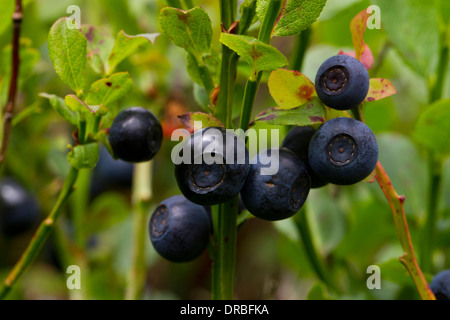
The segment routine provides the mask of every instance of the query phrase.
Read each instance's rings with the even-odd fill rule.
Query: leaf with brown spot
[[[220,42],[234,51],[245,61],[249,64],[252,69],[252,73],[256,73],[262,71],[270,71],[275,70],[288,64],[288,62],[286,58],[279,50],[272,46],[264,43],[253,37],[223,33],[221,33]]]
[[[368,93],[365,99],[366,102],[381,100],[382,99],[390,96],[397,93],[397,91],[394,86],[389,80],[381,78],[371,78],[370,80],[370,84]]]
[[[190,133],[194,133],[194,132],[206,127],[224,127],[223,123],[219,120],[211,115],[201,112],[190,112],[177,116],[182,122]]]
[[[200,55],[209,51],[211,44],[213,31],[210,18],[204,9],[197,7],[187,11],[185,11],[170,7],[162,8],[159,18],[159,22],[162,30],[169,38],[172,43],[184,49],[196,57],[200,57]]]
[[[114,38],[109,32],[106,28],[93,26],[89,25],[83,25],[82,30],[87,40],[87,54],[88,62],[91,67],[96,73],[101,74],[105,74],[107,70],[107,64],[108,58],[114,45]]]
[[[324,121],[325,123],[326,112],[325,108],[318,98],[315,97],[309,101],[297,107],[288,109],[284,109],[277,107],[266,108],[264,111],[257,115],[252,125],[261,122],[271,125],[284,125],[307,126],[319,127]]]
[[[302,105],[317,96],[314,84],[303,74],[301,72],[284,69],[277,69],[270,74],[268,81],[268,87],[271,95],[281,109],[290,109]]]
[[[88,94],[86,98],[86,102],[90,105],[98,105],[102,104],[106,106],[126,96],[131,89],[133,87],[134,83],[128,72],[119,72],[121,73],[116,73],[107,78],[101,79],[93,83],[90,88]]]

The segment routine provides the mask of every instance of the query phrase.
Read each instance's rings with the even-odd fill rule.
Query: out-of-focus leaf
[[[425,209],[427,178],[426,179],[427,168],[426,163],[419,153],[415,145],[409,137],[396,133],[383,133],[376,136],[379,148],[379,159],[390,178],[393,185],[399,195],[405,195],[406,199],[405,204],[404,202],[406,215],[412,215],[418,217],[422,215]],[[385,200],[384,196],[377,184],[372,186],[379,195],[381,199]]]
[[[382,28],[387,34],[392,44],[396,47],[403,58],[409,65],[414,70],[421,75],[426,76],[434,72],[438,57],[439,39],[439,35],[437,17],[438,13],[432,3],[419,0],[406,0],[402,1],[380,0],[371,0],[372,3],[379,6],[382,13]]]
[[[363,50],[361,56],[359,60],[361,61],[361,62],[366,68],[368,70],[372,67],[374,60],[374,58],[371,50],[367,44],[364,44]],[[338,54],[340,55],[342,54],[351,56],[356,58],[356,55],[354,51],[346,52],[345,52],[341,50]]]
[[[312,98],[317,96],[314,85],[305,75],[300,72],[286,69],[277,69],[270,74],[268,81],[269,90],[272,97],[280,108],[284,109],[288,109],[296,107],[306,103],[312,99]]]
[[[323,284],[319,282],[315,284],[314,284],[307,296],[307,300],[333,300],[326,292],[326,290]]]
[[[100,232],[124,220],[129,215],[130,211],[128,203],[126,199],[115,192],[106,192],[97,196],[92,203],[90,212],[86,217],[85,232],[88,234],[92,234]]]
[[[49,55],[55,70],[63,82],[78,94],[82,93],[86,84],[86,75],[87,59],[86,55],[87,49],[87,41],[83,33],[78,29],[69,29],[67,25],[71,19],[67,18],[61,18],[54,23],[50,30],[48,37],[48,41]]]
[[[387,79],[379,78],[371,78],[370,80],[370,84],[368,93],[365,99],[366,102],[374,101],[383,99],[397,93],[397,91],[393,84],[388,80]]]
[[[448,156],[450,153],[450,99],[446,99],[438,101],[426,109],[420,116],[416,124],[413,135],[414,139],[438,156],[443,158]]]
[[[367,21],[371,14],[365,9],[358,13],[352,20],[350,24],[350,28],[352,36],[352,40],[355,51],[355,55],[356,59],[360,60],[364,50],[365,50],[365,45],[363,37],[367,25]]]
[[[12,24],[12,15],[14,11],[14,1],[8,0],[0,0],[0,9],[1,7],[0,14],[0,35],[4,32],[7,27]]]
[[[127,35],[124,31],[120,31],[117,36],[112,50],[108,58],[108,66],[106,74],[112,74],[116,68],[119,64],[121,62],[132,54],[138,49],[142,46],[148,43],[153,43],[159,34],[155,33],[153,34],[149,34]]]

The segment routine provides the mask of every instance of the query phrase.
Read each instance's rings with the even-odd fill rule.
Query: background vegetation
[[[301,72],[313,80],[320,64],[327,58],[340,52],[353,50],[349,25],[352,18],[373,3],[381,7],[382,28],[365,31],[364,40],[370,47],[375,59],[369,76],[390,79],[399,93],[385,99],[368,103],[365,109],[365,120],[376,135],[380,150],[380,159],[398,193],[406,196],[405,209],[415,250],[419,256],[424,237],[430,234],[424,229],[431,203],[436,203],[436,219],[431,232],[434,237],[431,263],[424,271],[428,280],[439,271],[450,268],[450,163],[447,159],[449,127],[435,135],[447,138],[446,147],[438,157],[433,147],[417,135],[416,124],[423,113],[436,101],[449,108],[450,86],[448,58],[449,30],[448,4],[438,0],[424,3],[415,0],[393,1],[329,0],[317,22],[313,24]],[[320,280],[307,254],[294,218],[274,223],[251,218],[238,230],[235,298],[241,299],[420,299],[412,280],[398,260],[402,250],[395,231],[391,210],[377,183],[362,183],[352,186],[329,186],[311,191],[305,207],[313,241],[336,290]],[[161,0],[107,1],[56,0],[24,1],[22,32],[22,59],[17,107],[4,176],[14,177],[36,196],[40,204],[42,218],[46,217],[68,171],[67,145],[72,143],[72,126],[58,115],[41,93],[50,93],[64,96],[72,92],[58,78],[49,59],[47,37],[51,26],[59,17],[68,16],[67,7],[74,4],[80,6],[82,23],[101,27],[114,36],[123,29],[129,35],[161,32],[158,23],[159,10],[168,4]],[[82,194],[71,196],[58,225],[37,260],[18,283],[9,297],[13,299],[64,299],[68,298],[123,299],[131,264],[132,228],[131,214],[131,186],[109,189],[86,200]],[[176,115],[199,110],[197,86],[190,80],[186,67],[186,53],[162,35],[153,44],[147,43],[117,67],[117,71],[128,71],[135,83],[130,93],[119,101],[118,107],[145,106],[159,116],[166,133],[162,148],[153,162],[153,198],[150,213],[161,200],[179,193],[174,176],[170,155],[174,142],[170,142],[170,129],[182,126]],[[144,299],[210,299],[211,263],[207,253],[191,263],[176,264],[165,261],[153,249],[149,240],[146,245],[147,263]],[[0,0],[0,102],[6,101],[10,73],[11,11],[2,9],[14,1]],[[25,249],[35,229],[11,238],[0,234],[0,279],[4,278]],[[218,0],[193,0],[194,4],[203,7],[210,16],[214,30],[212,44],[219,53],[220,20]],[[66,290],[67,254],[75,258],[82,271],[82,290]],[[275,105],[263,78],[253,111],[253,116],[264,109]],[[271,42],[292,62],[297,37],[276,37]],[[366,285],[368,265],[381,266],[381,290],[369,290]],[[78,247],[73,219],[77,210],[83,211],[82,233],[90,240],[85,247]],[[248,75],[246,63],[239,64],[236,92],[242,92]],[[433,179],[437,175],[439,179],[436,189],[429,196]],[[436,81],[442,84],[442,94],[435,95]],[[95,80],[95,74],[90,67],[88,77]],[[441,61],[445,45],[447,57]],[[255,35],[256,25],[249,30]],[[288,128],[280,127],[284,135]]]

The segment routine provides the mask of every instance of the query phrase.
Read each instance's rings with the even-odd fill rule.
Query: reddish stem
[[[15,107],[16,101],[18,83],[20,59],[19,55],[20,45],[19,46],[20,38],[20,33],[22,18],[22,0],[16,0],[15,10],[12,17],[13,23],[12,50],[12,65],[7,104],[4,110],[3,119],[3,127],[2,142],[0,150],[0,165],[4,164],[9,143],[12,124],[13,112]]]
[[[402,246],[404,253],[399,259],[404,266],[405,266],[413,280],[422,299],[427,300],[434,300],[436,299],[433,293],[430,289],[424,276],[418,264],[415,256],[405,213],[404,208],[404,203],[406,199],[404,195],[398,195],[393,187],[389,177],[378,160],[375,171],[376,171],[376,179],[382,190],[389,204],[393,214],[394,221],[396,232]]]

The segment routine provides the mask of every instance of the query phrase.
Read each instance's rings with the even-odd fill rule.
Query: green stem
[[[253,104],[256,97],[257,90],[258,90],[262,73],[258,73],[258,78],[254,81],[248,78],[244,91],[244,95],[242,105],[240,123],[240,128],[244,130],[244,133],[248,128],[250,120]]]
[[[238,207],[238,197],[235,198],[226,203],[219,205],[213,209],[213,218],[214,232],[215,248],[213,256],[212,273],[212,299],[217,300],[228,300],[233,299],[236,252],[237,219]],[[222,44],[222,57],[219,94],[216,106],[215,116],[228,128],[231,126],[231,112],[237,63],[236,55],[227,47]],[[221,21],[224,29],[227,30],[234,21],[236,2],[221,0],[220,7]]]
[[[188,10],[194,7],[194,4],[192,0],[183,0],[186,8]]]
[[[71,198],[72,218],[73,223],[75,228],[75,241],[76,245],[80,248],[84,248],[85,246],[84,223],[84,215],[86,214],[88,206],[90,192],[91,170],[89,169],[80,169],[77,180],[75,184],[75,190]]]
[[[149,210],[152,196],[152,161],[135,164],[133,176],[132,198],[133,206],[133,225],[132,263],[129,275],[129,280],[126,295],[126,300],[137,300],[141,298],[144,290],[146,270],[146,259],[147,227],[147,214]]]
[[[233,299],[234,291],[234,282],[236,255],[237,220],[238,210],[238,197],[236,197],[231,200],[223,204],[219,205],[218,220],[218,234],[215,238],[217,248],[213,263],[212,288],[212,299],[217,300],[229,300]]]
[[[335,292],[339,292],[338,288],[335,284],[329,272],[323,262],[317,250],[312,237],[309,225],[306,207],[304,205],[301,210],[295,215],[294,214],[293,220],[296,226],[300,236],[305,249],[307,255],[311,263],[313,268],[317,275],[323,282],[330,289]]]
[[[173,7],[175,8],[182,9],[182,5],[180,0],[167,0],[167,3],[169,7]]]
[[[86,120],[80,120],[79,122],[78,135],[78,139],[80,143],[81,144],[85,144],[86,140],[87,124]]]
[[[311,36],[311,28],[307,28],[298,35],[292,52],[291,59],[291,70],[294,70],[301,71],[302,69],[303,64],[306,51],[307,47],[308,47]]]
[[[36,258],[49,235],[53,229],[56,222],[60,215],[62,208],[72,191],[78,174],[78,170],[72,167],[71,167],[65,181],[61,191],[52,210],[48,216],[40,225],[27,248],[5,280],[0,290],[0,299],[4,299],[8,294],[14,285]]]
[[[254,75],[250,75],[247,81],[244,91],[244,96],[241,111],[240,127],[245,131],[247,130],[250,119],[253,106],[260,83],[262,76],[263,72],[259,72],[255,80]],[[282,2],[279,0],[272,0],[269,4],[266,12],[266,16],[264,17],[258,37],[258,41],[259,40],[265,43],[269,43],[274,25],[278,17],[281,8]]]
[[[241,16],[239,22],[239,34],[242,35],[246,34],[252,23],[254,17],[256,13],[256,5],[257,1],[253,0],[253,1],[247,3],[240,8],[242,9]]]

